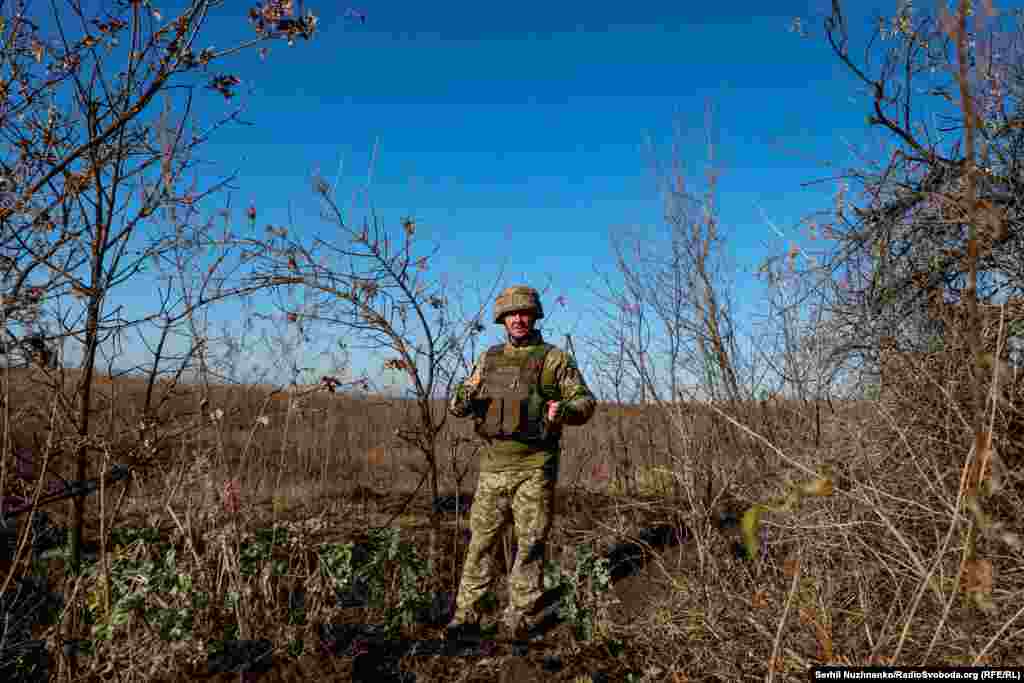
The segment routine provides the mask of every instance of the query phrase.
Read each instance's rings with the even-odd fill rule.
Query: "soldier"
[[[545,341],[533,325],[544,316],[538,293],[533,288],[518,286],[505,289],[496,299],[493,322],[504,325],[508,342],[491,347],[476,363],[469,378],[455,388],[448,408],[455,417],[473,416],[477,433],[485,442],[478,483],[470,516],[471,540],[467,552],[454,615],[446,631],[450,639],[479,630],[484,615],[481,600],[490,593],[496,578],[492,554],[508,523],[513,523],[518,548],[509,578],[509,605],[502,622],[515,638],[525,638],[535,625],[542,592],[546,545],[554,510],[554,496],[559,466],[559,443],[563,425],[584,425],[591,417],[597,403],[570,355]]]

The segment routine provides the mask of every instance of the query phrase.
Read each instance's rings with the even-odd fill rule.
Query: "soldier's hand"
[[[559,414],[560,402],[552,401],[548,403],[547,419],[549,423],[555,424],[560,421]]]

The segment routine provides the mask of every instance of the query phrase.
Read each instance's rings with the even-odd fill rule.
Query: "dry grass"
[[[814,664],[1024,664],[1024,628],[1019,613],[1024,584],[1022,555],[996,538],[981,534],[981,570],[962,567],[963,532],[969,517],[956,497],[959,468],[971,440],[964,430],[924,428],[903,402],[886,402],[817,406],[775,401],[739,406],[728,414],[782,450],[785,460],[761,439],[736,428],[708,406],[689,404],[667,416],[654,408],[601,406],[588,427],[568,430],[564,441],[558,511],[552,546],[565,549],[592,542],[602,551],[654,524],[685,524],[693,534],[683,545],[656,553],[642,572],[615,584],[618,607],[602,641],[576,642],[566,627],[552,632],[543,653],[475,659],[406,657],[401,664],[424,680],[491,680],[514,673],[564,681],[599,669],[622,681],[627,671],[647,672],[647,680],[733,680],[800,677]],[[162,425],[172,435],[140,466],[115,520],[111,511],[120,489],[105,492],[108,525],[151,529],[176,549],[177,569],[210,598],[207,606],[194,612],[189,637],[165,643],[154,626],[138,620],[80,661],[80,680],[189,680],[204,671],[209,647],[226,636],[271,639],[277,663],[267,679],[350,678],[353,659],[321,655],[317,624],[375,617],[334,607],[317,568],[316,549],[323,543],[360,539],[368,528],[396,519],[407,539],[426,549],[430,501],[422,494],[403,510],[403,502],[421,479],[422,462],[394,442],[394,431],[413,415],[411,404],[325,394],[272,399],[266,387],[214,387],[204,399],[200,387],[178,387],[162,409]],[[771,499],[806,477],[792,465],[834,474],[836,490],[829,498],[809,500],[793,512],[770,514],[764,524],[761,556],[750,562],[734,555],[735,532],[720,527],[719,514]],[[136,380],[99,380],[97,433],[112,435],[112,459],[140,452],[129,436],[145,387]],[[51,424],[44,420],[47,393],[26,376],[12,380],[11,439],[19,445],[44,442]],[[239,541],[275,523],[288,526],[292,545],[273,552],[287,567],[279,576],[239,574]],[[430,579],[430,590],[454,591],[460,573],[466,519],[446,514],[439,563]],[[1020,464],[1003,463],[1002,489],[983,502],[990,515],[1010,529],[1022,529]],[[83,605],[97,589],[95,582],[66,579],[60,560],[50,562],[49,577],[73,604]],[[455,492],[447,445],[454,436],[470,434],[468,423],[451,421],[442,444],[442,491]],[[300,585],[307,590],[306,621],[289,624],[288,592]],[[964,581],[989,593],[990,609],[984,612],[964,596]],[[224,485],[236,480],[240,506],[238,515],[225,511]],[[543,672],[540,659],[554,650],[563,658],[559,672]],[[97,496],[91,497],[87,537],[98,538]],[[439,628],[415,625],[405,636],[436,639]],[[39,627],[34,636],[56,642],[56,629]],[[231,592],[244,596],[237,609],[223,607]],[[461,493],[470,493],[475,471],[472,466]],[[117,550],[110,544],[107,553],[147,552],[141,547]],[[68,519],[59,504],[51,512],[60,522]],[[58,452],[55,467],[69,467]],[[15,574],[31,570],[24,559]]]

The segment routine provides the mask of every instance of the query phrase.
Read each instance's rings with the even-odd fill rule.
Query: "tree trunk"
[[[86,347],[82,365],[78,395],[80,402],[78,432],[79,442],[74,452],[75,470],[75,481],[80,482],[87,478],[88,453],[87,442],[90,427],[92,378],[94,370],[98,336],[100,301],[94,294],[89,305],[86,334]],[[70,575],[78,576],[81,571],[86,496],[73,496],[72,501],[72,519],[70,539]],[[66,621],[61,625],[65,641],[74,641],[77,635],[77,611],[73,608],[68,611]],[[77,654],[73,648],[67,651],[70,677],[74,678],[77,674]]]
[[[438,472],[436,456],[436,439],[431,446],[433,450],[429,461],[430,470],[431,506],[431,527],[428,551],[428,561],[432,571],[439,566],[437,561],[438,555],[438,546],[441,533],[441,514],[437,504],[439,497],[439,489]]]

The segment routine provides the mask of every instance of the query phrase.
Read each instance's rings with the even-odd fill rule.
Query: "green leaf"
[[[92,634],[95,639],[107,641],[111,640],[113,635],[113,625],[110,623],[98,624],[92,628]]]
[[[763,511],[767,509],[764,505],[757,504],[748,509],[743,515],[741,521],[741,529],[744,547],[746,551],[748,559],[755,559],[759,553],[759,535],[760,517]]]

